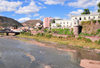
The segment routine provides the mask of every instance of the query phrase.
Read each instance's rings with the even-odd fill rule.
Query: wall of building
[[[100,18],[99,18],[99,14],[97,13],[96,14],[78,15],[78,16],[72,16],[70,20],[60,20],[60,19],[59,20],[55,20],[55,23],[51,23],[51,28],[69,28],[70,29],[70,28],[76,29],[73,31],[76,32],[75,34],[79,34],[77,33],[80,29],[79,29],[81,21],[91,21],[91,20],[100,20]],[[46,21],[47,20],[47,18],[45,19],[45,22],[47,22],[47,23],[44,23],[46,26],[43,27],[50,27],[50,26],[46,25],[51,22],[50,21],[49,22]],[[95,26],[92,26],[95,27],[97,29],[97,26],[99,28],[100,26],[96,25],[96,24],[99,24],[97,23],[95,24]],[[89,28],[93,32],[92,30],[93,30],[92,27],[90,26],[91,28]],[[57,26],[59,23],[60,27]],[[88,26],[87,27],[88,28]],[[84,32],[84,31],[82,30]],[[87,32],[89,31],[89,30]],[[99,25],[100,25],[100,24]]]
[[[72,26],[72,21],[70,20],[55,20],[55,23],[51,24],[51,28],[71,28]],[[60,25],[60,27],[56,26],[59,25]]]
[[[100,19],[99,16],[99,14],[90,14],[86,15],[83,15],[73,16],[72,15],[71,20],[75,20],[76,19],[80,21],[87,21],[92,20],[96,20]]]
[[[44,18],[43,23],[43,27],[45,28],[49,28],[50,26],[51,21],[52,23],[53,18],[49,17],[45,17],[47,18]]]

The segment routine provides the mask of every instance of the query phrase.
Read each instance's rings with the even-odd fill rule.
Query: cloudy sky
[[[45,17],[51,17],[58,18],[62,18],[64,19],[69,18],[70,15],[77,15],[83,12],[83,9],[88,8],[89,8],[91,12],[96,12],[98,8],[97,5],[98,2],[100,2],[100,0],[0,0],[0,15],[3,16],[9,17],[19,21],[19,22],[23,22],[27,20],[34,19],[41,19],[41,20]]]

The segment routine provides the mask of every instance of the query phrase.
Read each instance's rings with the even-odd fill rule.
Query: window
[[[100,18],[100,16],[97,17]]]
[[[84,17],[84,20],[86,20],[86,17]]]
[[[78,19],[81,20],[81,17]]]
[[[90,19],[90,18],[91,17],[87,18]]]
[[[95,17],[92,18],[95,19]]]

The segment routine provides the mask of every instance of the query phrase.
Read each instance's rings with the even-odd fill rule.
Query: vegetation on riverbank
[[[65,35],[73,35],[73,30],[71,30],[66,28],[62,29],[60,28],[58,29],[50,29],[52,30],[44,29],[45,34],[46,33],[54,33],[62,35],[62,34]]]
[[[92,34],[86,33],[80,33],[79,36],[99,36],[100,38],[100,29],[99,29],[94,33],[90,33]]]
[[[21,33],[21,34],[17,36],[19,37],[27,38],[34,39],[35,39],[39,41],[51,42],[55,42],[61,44],[74,46],[82,48],[86,48],[95,49],[100,49],[100,41],[93,42],[89,39],[81,37],[81,36],[77,38],[76,38],[73,36],[68,36],[65,38],[61,37],[57,37],[50,35],[52,34],[45,33],[47,34],[41,33],[36,34],[38,35],[32,35],[29,33]]]

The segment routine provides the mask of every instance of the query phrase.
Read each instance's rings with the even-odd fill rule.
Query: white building
[[[56,22],[51,24],[51,28],[73,28],[74,26],[78,26],[79,24],[78,20],[74,19],[76,20],[56,20],[54,21]]]
[[[55,23],[51,24],[51,28],[71,28],[72,26],[72,21],[70,20],[61,20],[57,19],[59,20],[55,20]]]
[[[36,22],[36,26],[33,28],[37,28],[41,27],[42,29],[42,24],[38,22],[37,24]]]
[[[74,16],[72,14],[71,19],[71,20],[75,20],[76,19],[80,21],[84,21],[95,20],[99,20],[100,19],[99,14],[100,13],[93,13],[91,14],[78,15]]]
[[[74,26],[78,26],[79,25],[81,21],[87,21],[96,20],[100,20],[99,13],[91,13],[93,14],[88,14],[84,15],[86,14],[82,15],[72,15],[70,20],[56,20],[54,21],[56,22],[51,24],[51,28],[73,28]],[[57,26],[60,25],[59,27]]]

